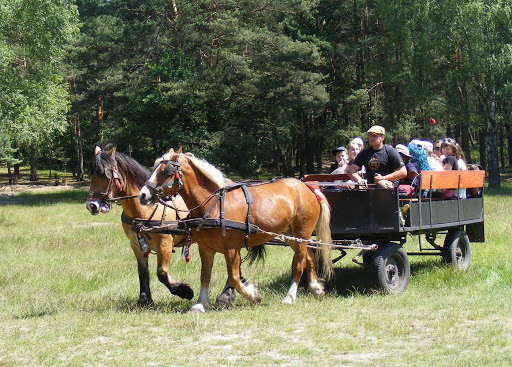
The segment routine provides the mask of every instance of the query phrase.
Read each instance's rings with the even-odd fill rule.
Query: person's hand
[[[366,188],[368,186],[367,181],[366,179],[359,179],[357,182],[360,188]]]
[[[374,183],[376,184],[380,181],[384,179],[383,176],[377,173],[376,175],[375,173],[374,179]]]

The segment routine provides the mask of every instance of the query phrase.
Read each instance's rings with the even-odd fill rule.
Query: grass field
[[[472,265],[468,271],[460,273],[442,264],[439,258],[411,257],[412,277],[407,291],[401,295],[387,296],[370,289],[367,273],[347,258],[335,265],[336,279],[321,301],[302,290],[294,306],[280,304],[290,283],[291,249],[270,246],[266,263],[244,270],[244,275],[257,283],[263,296],[262,304],[252,305],[240,299],[229,309],[211,309],[205,314],[186,314],[192,303],[173,296],[156,279],[155,256],[150,257],[154,308],[138,309],[133,307],[138,297],[138,281],[136,263],[120,225],[121,207],[115,207],[111,213],[92,217],[85,208],[86,189],[73,189],[23,194],[0,198],[0,366],[258,366],[269,365],[292,366],[509,366],[512,360],[512,256],[510,234],[512,230],[512,185],[506,183],[499,192],[487,193],[485,201],[486,223],[486,243],[472,243]],[[172,260],[171,273],[175,278],[188,281],[198,296],[200,264],[197,249],[193,246],[191,262],[187,264],[178,249]],[[223,257],[217,255],[210,299],[216,298],[224,285],[226,274]],[[409,250],[417,250],[417,239],[411,237],[405,247]]]

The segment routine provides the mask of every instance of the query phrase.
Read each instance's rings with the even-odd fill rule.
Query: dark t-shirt
[[[390,174],[405,165],[404,164],[398,152],[392,147],[388,145],[384,145],[384,147],[379,150],[375,150],[371,147],[366,148],[360,152],[354,160],[353,164],[362,167],[364,166],[366,170],[367,178],[368,183],[374,183],[374,177],[377,173],[383,176]]]
[[[417,174],[419,173],[418,170],[414,164],[410,161],[405,164],[407,171],[407,173],[412,172],[416,172]],[[412,184],[414,180],[406,177],[400,180],[399,181],[400,184],[412,185]]]
[[[447,163],[451,165],[452,166],[452,170],[459,170],[459,168],[457,160],[455,156],[453,155],[452,155],[445,157],[443,160],[443,166]]]

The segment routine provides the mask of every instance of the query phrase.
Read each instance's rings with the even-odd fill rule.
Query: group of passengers
[[[411,172],[418,173],[423,170],[441,171],[446,170],[468,170],[464,154],[459,144],[453,138],[447,138],[434,142],[413,139],[407,146],[399,144],[394,148],[384,142],[386,133],[384,127],[375,124],[367,131],[368,135],[369,147],[365,148],[363,140],[359,137],[354,138],[348,145],[348,149],[343,146],[339,147],[333,152],[337,161],[330,168],[329,172],[333,174],[346,173],[352,182],[364,187],[368,184],[374,184],[378,187],[385,188],[392,188],[401,184],[412,185],[414,174],[407,174]],[[461,189],[459,196],[465,196]],[[367,174],[364,179],[362,173]]]

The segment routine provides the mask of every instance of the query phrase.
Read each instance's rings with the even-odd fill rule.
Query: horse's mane
[[[204,160],[200,159],[196,157],[191,153],[180,153],[179,155],[183,156],[189,159],[190,163],[197,168],[200,172],[217,185],[219,189],[226,187],[226,182],[225,177],[221,171],[208,162]],[[155,162],[155,168],[162,160],[169,160],[172,158],[170,153],[167,153]]]
[[[131,175],[135,182],[142,187],[150,176],[150,172],[133,158],[121,152],[115,152],[115,158],[119,169],[125,173]],[[105,177],[105,169],[108,167],[112,167],[114,163],[112,158],[106,151],[102,151],[94,157],[91,163],[90,174],[95,173],[101,177]]]

